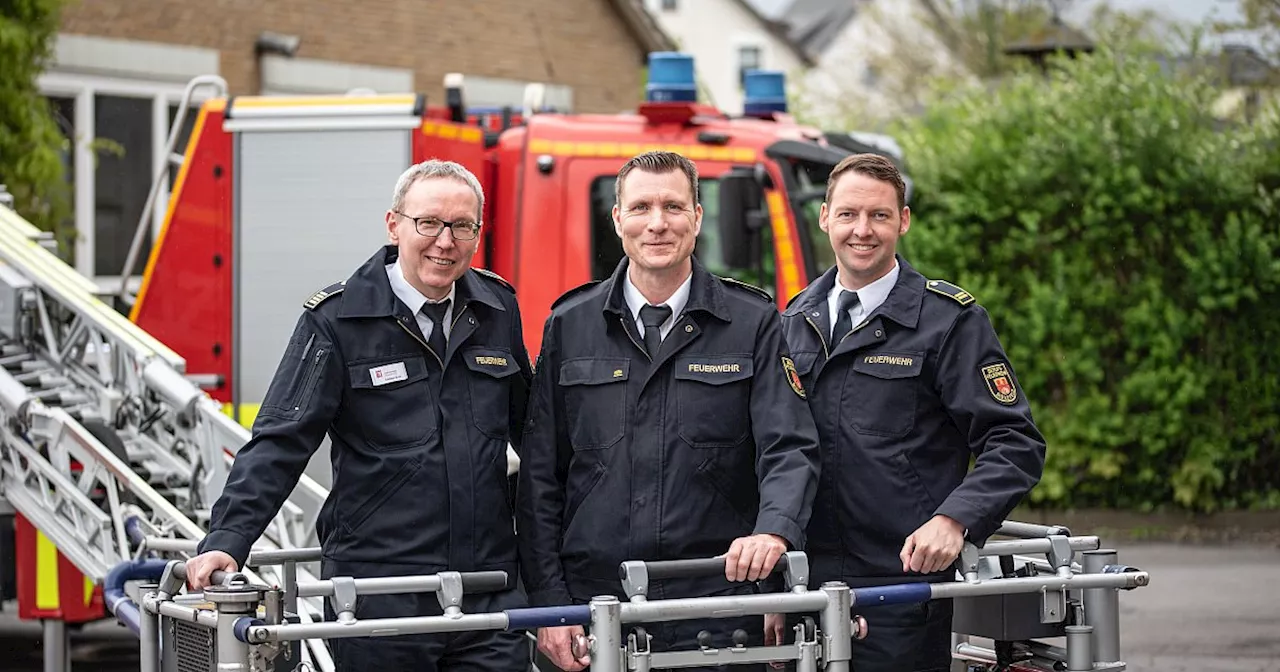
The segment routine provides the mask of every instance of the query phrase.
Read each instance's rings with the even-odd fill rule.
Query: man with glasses
[[[493,612],[526,605],[523,590],[516,587],[517,555],[507,470],[508,442],[520,443],[531,374],[514,289],[495,274],[469,267],[479,241],[484,195],[474,175],[456,163],[432,160],[412,166],[399,178],[386,222],[390,242],[344,281],[321,290],[308,299],[256,419],[251,440],[240,450],[221,496],[213,507],[210,531],[187,566],[191,588],[203,589],[213,571],[242,568],[252,546],[288,495],[327,432],[332,444],[333,487],[316,524],[323,551],[322,578],[417,575],[448,571],[505,570],[510,580],[504,592],[465,595],[461,605],[465,613]],[[519,632],[462,632],[451,634],[329,639],[338,670],[528,670],[531,659],[527,639]],[[358,596],[353,614],[359,619],[439,615],[443,612],[435,593]],[[326,601],[327,619],[334,619],[331,602]]]
[[[713,275],[692,257],[702,218],[695,165],[679,154],[657,150],[631,158],[618,173],[612,219],[626,255],[609,279],[572,290],[557,300],[546,323],[523,446],[517,514],[524,581],[534,606],[584,602],[599,594],[625,598],[618,574],[621,561],[725,557],[724,575],[653,581],[646,595],[651,599],[750,594],[786,550],[800,550],[817,484],[819,456],[817,430],[785,347],[778,308],[763,290]],[[714,648],[733,647],[735,629],[747,632],[749,645],[763,644],[763,619],[756,615],[700,621],[663,622],[646,626],[652,651],[697,649],[705,629]],[[583,670],[589,663],[580,625],[541,629],[538,649],[563,671]]]

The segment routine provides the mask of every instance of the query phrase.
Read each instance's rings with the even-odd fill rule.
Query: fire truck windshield
[[[793,161],[788,163],[792,173],[788,182],[791,203],[796,219],[796,224],[806,264],[807,277],[812,280],[835,264],[834,253],[829,244],[826,233],[821,230],[819,223],[821,206],[825,199],[828,175],[835,164],[818,163],[803,161]]]

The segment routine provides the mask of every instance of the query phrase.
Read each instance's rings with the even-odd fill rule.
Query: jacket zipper
[[[440,356],[425,342],[421,339],[422,338],[407,326],[401,320],[397,320],[397,322],[403,330],[423,346],[427,351],[431,353],[433,357],[437,359],[437,361],[441,366],[442,371],[444,366]]]
[[[630,340],[637,346],[650,362],[654,361],[642,344],[638,343],[627,327],[626,318],[624,317],[619,317],[620,324]]]
[[[829,359],[829,354],[826,340],[821,331],[816,324],[810,318],[806,316],[805,321],[812,326],[819,337],[819,341],[823,344],[824,359]]]

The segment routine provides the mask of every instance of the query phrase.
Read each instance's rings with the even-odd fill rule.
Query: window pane
[[[592,262],[592,280],[601,280],[610,276],[624,255],[620,240],[615,232],[612,217],[612,209],[615,202],[614,188],[616,176],[602,176],[593,181],[591,189],[591,228],[593,257]]]
[[[74,232],[75,182],[75,99],[67,97],[47,97],[53,116],[64,142],[59,152],[66,182],[68,186],[66,194],[68,198],[67,204],[70,210],[70,218],[62,223],[62,231]],[[74,244],[67,245],[67,255],[74,255]],[[74,259],[65,259],[69,263],[74,263]]]
[[[184,155],[200,108],[197,103],[192,103],[186,114],[174,151],[177,155]],[[172,132],[179,106],[175,104],[169,106],[168,119],[168,132]],[[168,175],[168,184],[171,192],[178,172],[178,166],[171,166]]]
[[[95,120],[96,138],[99,142],[110,141],[114,146],[96,148],[95,259],[95,274],[101,276],[120,275],[134,234],[140,220],[153,176],[152,99],[99,95],[95,99]],[[150,219],[144,225],[147,233],[133,272],[140,274],[150,249]]]

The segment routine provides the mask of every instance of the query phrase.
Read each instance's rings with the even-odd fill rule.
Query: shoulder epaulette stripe
[[[929,280],[926,285],[929,290],[952,299],[964,306],[971,304],[976,300],[974,296],[962,288],[944,280]]]
[[[774,300],[773,296],[760,287],[729,277],[723,276],[716,276],[729,285],[738,287],[746,290],[762,298],[766,301],[772,303]]]
[[[482,275],[490,278],[498,282],[512,292],[515,293],[515,287],[504,278],[492,271],[484,268],[473,267],[473,270]]]
[[[554,309],[566,300],[584,291],[601,283],[601,280],[593,280],[571,289],[565,292],[552,303],[551,308]]]
[[[304,302],[304,307],[312,311],[327,299],[340,293],[345,289],[345,281],[341,281],[325,288],[312,295],[308,300]]]

